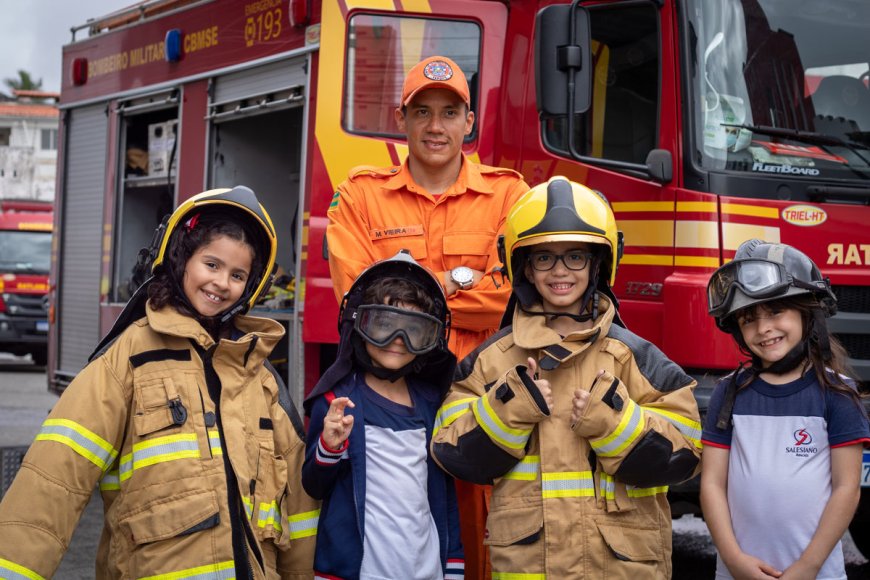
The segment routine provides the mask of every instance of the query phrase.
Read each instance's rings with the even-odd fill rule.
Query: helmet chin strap
[[[766,368],[762,368],[762,362],[760,358],[753,353],[752,358],[752,368],[758,373],[766,372],[779,375],[787,373],[793,370],[802,363],[807,360],[807,340],[803,340],[794,347],[784,356]]]
[[[569,318],[578,322],[583,322],[598,319],[599,309],[600,295],[597,289],[598,281],[598,266],[597,262],[594,266],[595,275],[591,275],[586,289],[582,298],[578,314],[563,312],[553,312],[544,310],[540,311],[531,311],[525,308],[521,301],[517,301],[519,306],[526,314],[547,316],[553,319],[560,317],[564,317]]]
[[[247,290],[243,295],[234,305],[222,313],[212,316],[204,316],[199,313],[189,300],[183,288],[182,284],[177,280],[173,271],[170,267],[168,272],[176,291],[176,295],[181,303],[191,312],[192,317],[196,319],[208,332],[215,337],[221,328],[243,309],[247,299]]]

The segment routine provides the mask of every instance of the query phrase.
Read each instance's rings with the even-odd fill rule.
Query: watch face
[[[451,271],[451,277],[453,281],[460,285],[467,284],[473,281],[473,272],[470,268],[463,266],[455,268]]]

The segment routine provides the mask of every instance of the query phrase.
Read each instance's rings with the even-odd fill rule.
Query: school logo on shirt
[[[812,435],[806,428],[800,428],[793,432],[794,446],[786,447],[786,452],[794,455],[797,457],[808,457],[818,452],[818,448],[810,445],[814,442]]]

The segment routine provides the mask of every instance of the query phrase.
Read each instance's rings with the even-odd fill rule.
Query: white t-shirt
[[[428,475],[426,435],[424,420],[415,409],[398,404],[381,396],[366,386],[364,392],[366,399],[365,408],[366,472],[364,546],[360,576],[361,580],[393,580],[398,579],[431,580],[443,578],[437,529],[430,510],[427,489]]]
[[[864,411],[849,398],[833,391],[823,392],[812,372],[793,382],[777,386],[758,379],[736,394],[731,426],[724,430],[716,428],[717,417],[723,401],[726,381],[721,382],[711,399],[703,435],[704,445],[730,448],[727,495],[733,530],[741,550],[762,560],[780,570],[785,570],[801,556],[816,531],[823,511],[831,495],[831,447],[860,443],[867,440],[870,431]],[[839,541],[816,576],[820,580],[846,580],[845,565]],[[719,557],[716,579],[733,578]]]

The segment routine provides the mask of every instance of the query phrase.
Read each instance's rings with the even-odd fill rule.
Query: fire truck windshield
[[[689,77],[691,81],[694,157],[704,169],[790,175],[799,178],[870,180],[870,29],[870,2],[859,0],[820,2],[813,0],[695,0],[688,4]]]
[[[51,243],[51,233],[22,231],[0,231],[0,273],[9,273],[48,274],[50,267]]]

